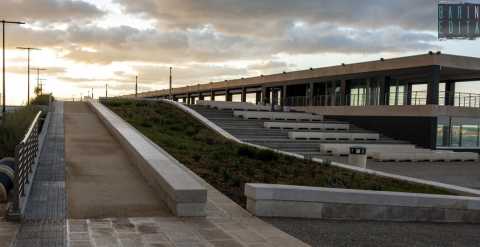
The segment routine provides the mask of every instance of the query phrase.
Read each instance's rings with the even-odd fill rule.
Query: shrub
[[[237,150],[237,154],[240,156],[251,158],[257,157],[256,156],[256,150],[248,146],[244,145],[241,145]]]
[[[52,101],[54,101],[54,97],[50,94],[45,94],[47,95],[40,95],[33,99],[30,103],[32,105],[43,105],[48,106],[50,101],[50,96],[52,99]]]
[[[263,149],[259,151],[258,151],[257,155],[257,159],[258,159],[262,161],[273,161],[278,159],[278,155],[274,152],[270,150]]]
[[[10,157],[14,156],[15,152],[15,146],[19,143],[26,133],[38,111],[31,107],[26,107],[14,112],[7,112],[1,122],[0,127],[0,157]]]

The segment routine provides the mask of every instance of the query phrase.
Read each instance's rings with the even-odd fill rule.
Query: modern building
[[[456,91],[455,83],[469,81],[480,81],[480,58],[450,55],[429,52],[428,54],[351,64],[320,68],[270,75],[197,85],[178,88],[142,93],[137,97],[154,98],[170,98],[170,93],[174,100],[192,104],[197,100],[250,101],[254,103],[281,105],[294,110],[312,112],[324,115],[328,119],[348,121],[360,127],[377,131],[394,138],[409,141],[418,145],[430,148],[468,150],[480,150],[480,94]]]

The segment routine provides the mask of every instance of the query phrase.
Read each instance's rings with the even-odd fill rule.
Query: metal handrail
[[[39,155],[39,124],[42,111],[39,111],[30,126],[23,139],[16,145],[15,152],[15,170],[12,206],[9,213],[10,216],[21,216],[21,212],[26,194],[25,193],[25,186],[30,183],[30,176],[33,171],[33,167]]]
[[[413,91],[411,92],[390,92],[384,95],[375,92],[363,93],[355,93],[344,95],[336,93],[329,95],[316,95],[311,98],[304,96],[291,96],[284,99],[284,105],[289,106],[340,106],[344,105],[359,106],[364,106],[381,105],[381,100],[387,105],[404,105],[408,102],[412,105],[427,105],[427,91]],[[476,108],[480,108],[480,94],[471,93],[455,92],[453,96],[449,91],[440,91],[438,96],[440,105],[453,105],[459,107]],[[446,102],[447,99],[451,100],[453,102]]]

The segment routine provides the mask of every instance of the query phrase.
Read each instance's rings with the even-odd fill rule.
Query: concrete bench
[[[418,162],[425,161],[432,161],[430,162],[439,161],[474,161],[478,160],[478,154],[474,153],[466,153],[446,151],[421,150],[420,150],[416,151],[410,152],[399,152],[377,153],[373,155],[373,159],[377,161],[394,161],[398,162],[405,161],[414,161]]]
[[[271,107],[270,106],[258,105],[246,102],[233,102],[213,101],[197,101],[196,105],[202,105],[221,110],[232,110],[253,111],[270,111]]]
[[[418,150],[415,146],[411,144],[352,144],[344,143],[346,144],[330,143],[320,144],[320,152],[324,154],[340,155],[340,156],[344,155],[348,155],[350,151],[350,147],[355,146],[359,146],[367,148],[367,154],[370,158],[374,153],[393,152],[404,152]]]
[[[132,158],[132,160],[149,183],[159,194],[159,196],[176,216],[183,216],[187,217],[194,216],[206,216],[207,191],[205,187],[198,182],[194,177],[181,168],[179,163],[175,160],[167,153],[122,119],[106,107],[97,102],[89,100],[89,104],[113,135],[118,139],[122,146],[129,154]]]
[[[303,130],[347,130],[351,129],[349,124],[329,123],[301,123],[295,122],[297,123],[287,122],[265,122],[263,127],[270,129]]]
[[[311,140],[379,140],[381,136],[377,133],[358,133],[338,132],[289,132],[288,135],[290,139],[296,140],[300,139]]]
[[[247,209],[253,214],[260,217],[278,217],[335,220],[361,220],[419,222],[438,222],[479,223],[480,198],[474,197],[423,194],[381,191],[356,190],[348,189],[314,187],[266,184],[245,184],[245,195],[247,199]]]
[[[280,120],[301,121],[323,121],[323,116],[304,113],[280,112],[262,112],[238,111],[234,111],[234,116],[237,117],[241,117],[245,119],[252,119],[275,120]]]

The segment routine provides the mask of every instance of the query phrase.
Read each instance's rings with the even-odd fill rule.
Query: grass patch
[[[107,106],[176,158],[217,189],[244,207],[247,201],[243,194],[245,183],[262,183],[356,189],[382,191],[408,192],[436,194],[453,194],[439,188],[354,172],[344,169],[324,164],[303,160],[265,150],[261,150],[233,142],[219,135],[187,114],[171,105],[159,102],[134,102],[126,100],[104,102]]]

